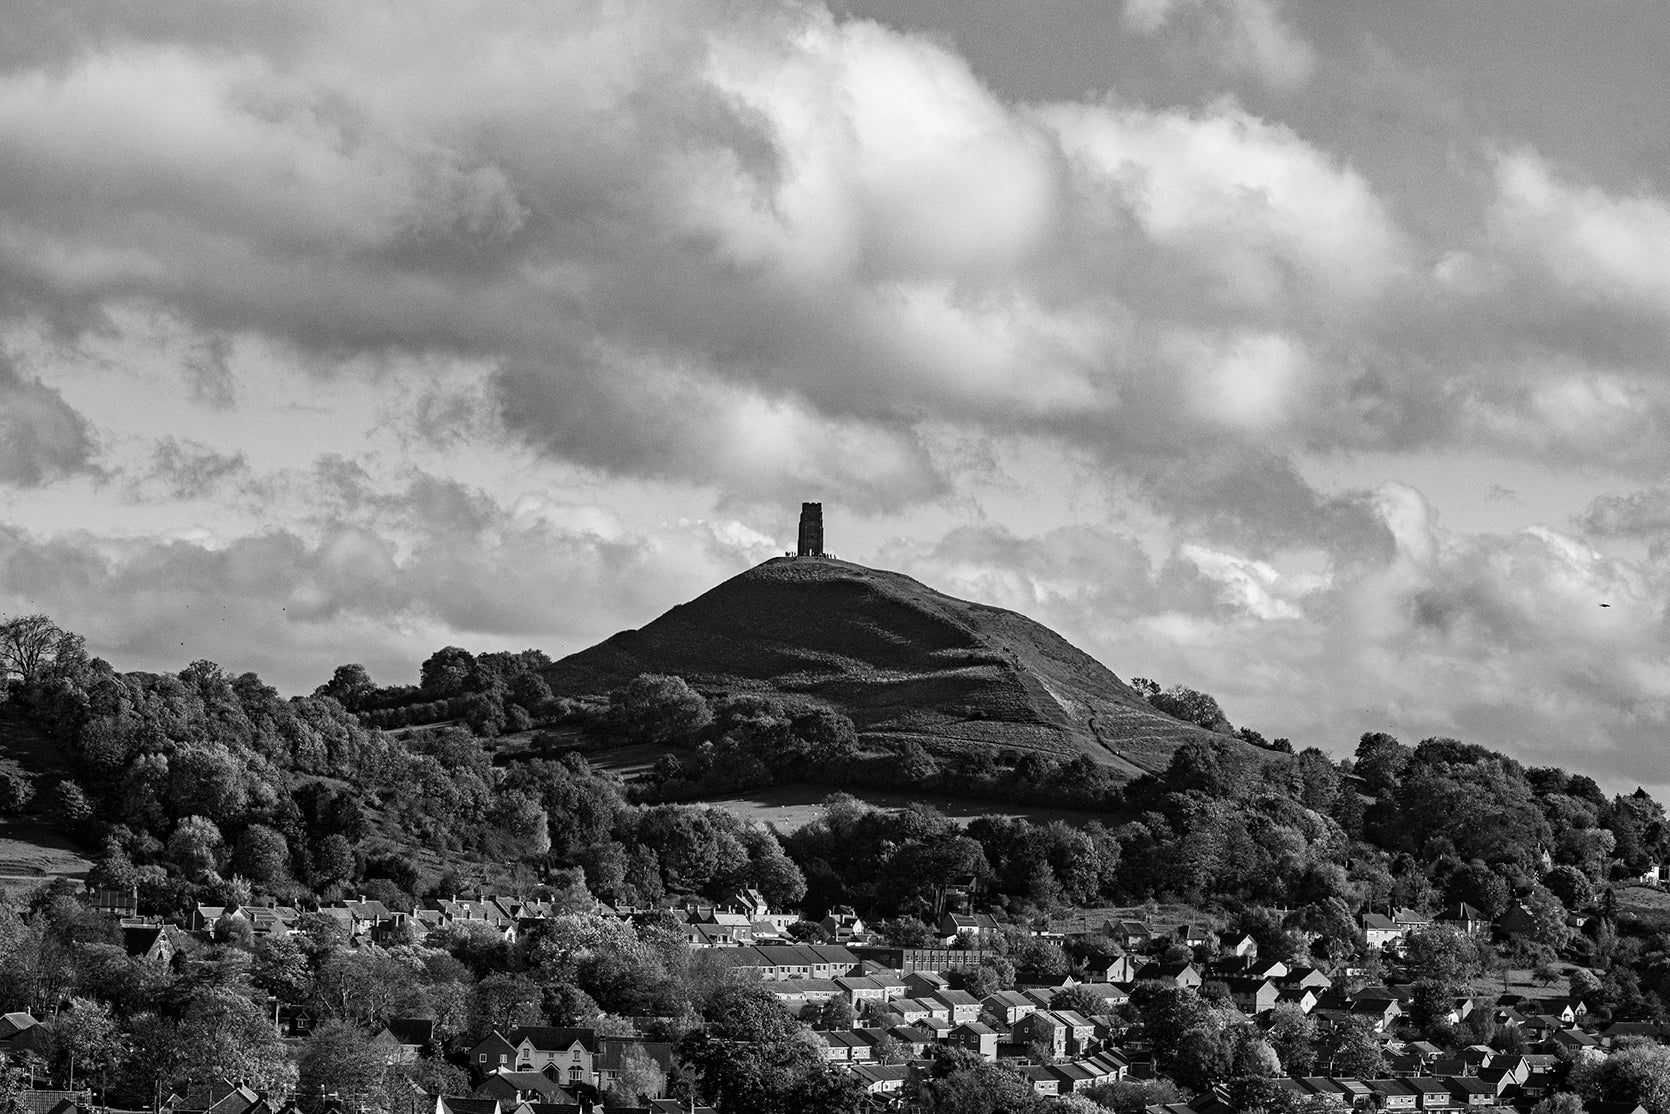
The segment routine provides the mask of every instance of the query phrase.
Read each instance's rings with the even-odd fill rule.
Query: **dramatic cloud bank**
[[[1587,176],[1519,135],[1457,130],[1422,172],[1445,187],[1355,156],[1363,137],[1328,130],[1318,104],[1382,101],[1388,120],[1472,119],[1419,79],[1443,59],[1397,56],[1372,30],[1322,41],[1276,0],[1138,0],[1084,18],[1155,62],[1062,96],[1015,95],[969,61],[994,48],[798,3],[617,0],[326,5],[21,3],[0,19],[0,611],[48,609],[128,667],[209,655],[303,688],[352,659],[399,680],[445,641],[571,650],[651,615],[777,549],[796,501],[822,497],[854,526],[839,549],[1038,615],[1122,671],[1197,684],[1262,731],[1341,748],[1366,729],[1453,734],[1646,782],[1670,703],[1664,627],[1667,446],[1670,202],[1654,185]],[[1511,527],[1480,512],[1486,488],[1528,489],[1547,473],[1586,477],[1580,503],[1530,499]],[[1405,473],[1442,458],[1504,469],[1473,497]]]

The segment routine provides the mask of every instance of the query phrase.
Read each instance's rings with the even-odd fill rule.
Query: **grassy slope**
[[[948,597],[906,576],[840,561],[778,558],[751,569],[638,629],[620,634],[555,664],[547,673],[555,692],[572,694],[604,692],[643,672],[677,673],[707,692],[755,690],[799,702],[829,705],[849,714],[869,742],[916,739],[934,752],[949,753],[975,746],[1039,751],[1065,758],[1084,753],[1130,777],[1162,768],[1179,742],[1204,732],[1157,712],[1109,670],[1047,628],[1016,613]]]
[[[84,878],[92,865],[82,848],[42,822],[37,807],[25,815],[0,818],[0,889],[14,892],[28,889],[53,876]],[[42,785],[67,771],[54,745],[9,708],[0,705],[0,772],[21,773],[34,776]]]

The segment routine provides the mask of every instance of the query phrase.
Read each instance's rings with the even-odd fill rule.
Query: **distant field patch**
[[[824,799],[840,790],[808,785],[773,786],[700,802],[725,809],[747,821],[761,823],[785,834],[792,832],[820,817]],[[966,823],[982,815],[1025,818],[1037,824],[1058,820],[1080,825],[1091,820],[1109,821],[1112,817],[1096,811],[1024,805],[1007,805],[997,802],[854,789],[847,792],[873,806],[889,811],[900,811],[914,803],[930,805],[957,822]]]
[[[1613,892],[1619,917],[1631,917],[1656,928],[1670,927],[1670,893],[1655,887],[1638,884],[1614,886]]]
[[[49,829],[21,818],[0,824],[0,890],[13,893],[25,892],[54,877],[67,877],[84,881],[93,864],[70,844]]]

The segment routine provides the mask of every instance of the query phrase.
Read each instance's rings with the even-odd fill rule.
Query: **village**
[[[917,947],[885,943],[851,908],[838,908],[815,922],[770,906],[757,890],[740,890],[717,902],[694,899],[655,910],[619,909],[597,901],[593,915],[628,923],[652,915],[676,920],[688,948],[718,969],[726,983],[759,988],[811,1026],[824,1060],[861,1083],[870,1110],[906,1109],[907,1084],[942,1050],[954,1049],[1018,1070],[1038,1096],[1069,1096],[1155,1078],[1157,1048],[1134,1032],[1132,998],[1163,987],[1210,999],[1226,1026],[1267,1032],[1281,1015],[1303,1015],[1322,1037],[1340,1028],[1367,1035],[1379,1070],[1357,1075],[1347,1065],[1319,1058],[1313,1074],[1275,1074],[1270,1081],[1296,1108],[1431,1111],[1507,1106],[1524,1112],[1561,1090],[1573,1063],[1665,1035],[1657,1023],[1625,1021],[1592,1024],[1582,998],[1556,991],[1461,994],[1445,1004],[1446,1020],[1458,1024],[1487,1017],[1498,1039],[1448,1051],[1404,1032],[1417,994],[1403,961],[1407,941],[1433,931],[1484,940],[1512,931],[1529,912],[1516,902],[1494,923],[1464,902],[1431,917],[1404,908],[1358,915],[1358,949],[1330,970],[1263,955],[1251,934],[1219,934],[1205,921],[1170,923],[1154,917],[1103,917],[1082,913],[1038,919],[1026,928],[1036,938],[1063,944],[1093,942],[1100,959],[1063,978],[966,989],[1004,923],[993,914],[947,912],[931,928],[933,941]],[[505,1026],[450,1054],[470,1073],[471,1095],[428,1094],[414,1083],[400,1108],[411,1114],[559,1114],[643,1109],[658,1114],[710,1108],[649,1094],[646,1108],[604,1103],[630,1057],[654,1063],[663,1082],[679,1077],[673,1042],[646,1038],[656,1019],[639,1018],[630,1033],[540,1025]],[[427,899],[408,913],[367,897],[324,904],[315,913],[269,901],[230,907],[199,905],[177,924],[138,915],[136,894],[101,889],[81,896],[98,914],[118,919],[124,949],[141,964],[177,965],[216,941],[290,937],[307,915],[328,917],[352,949],[373,953],[464,924],[510,943],[559,914],[553,902],[500,895]],[[170,1114],[279,1114],[294,1108],[235,1079],[203,1079],[155,1103]],[[429,1017],[387,1017],[373,1039],[391,1066],[445,1055]],[[52,1020],[17,1011],[0,1017],[0,1055],[37,1069],[51,1041]],[[71,1114],[102,1107],[101,1098],[74,1079],[42,1080],[18,1094],[19,1108],[29,1114]],[[1226,1114],[1245,1107],[1220,1084],[1184,1101],[1147,1104],[1147,1114]],[[317,1009],[269,1001],[271,1025],[284,1041],[300,1045],[324,1019]],[[1642,1114],[1638,1105],[1589,1103],[1590,1114]]]

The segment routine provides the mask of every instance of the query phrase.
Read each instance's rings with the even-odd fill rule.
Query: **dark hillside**
[[[1130,776],[1163,769],[1178,743],[1206,732],[1157,711],[1107,668],[1040,624],[1011,611],[948,597],[906,576],[832,559],[776,558],[744,572],[638,630],[627,631],[551,665],[545,674],[554,692],[571,695],[606,692],[643,672],[679,674],[705,692],[759,691],[803,703],[825,704],[850,716],[865,739],[881,743],[911,738],[941,754],[976,747],[1042,752],[1067,759],[1083,753]]]

